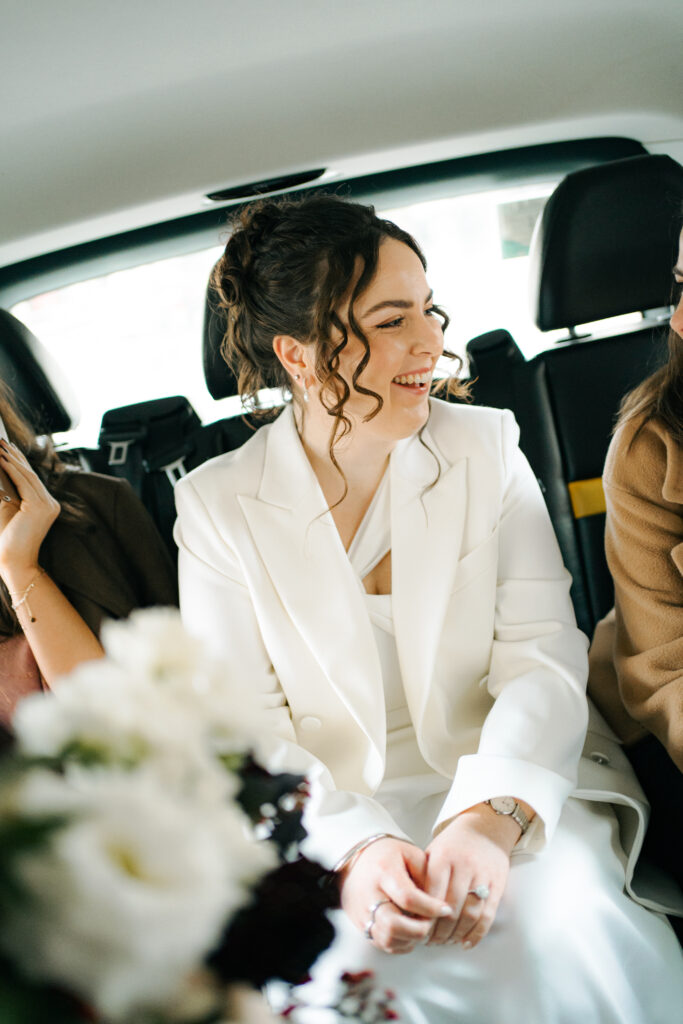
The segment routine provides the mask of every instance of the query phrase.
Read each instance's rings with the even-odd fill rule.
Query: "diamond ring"
[[[473,890],[469,890],[469,894],[473,895],[478,899],[483,901],[489,898],[490,894],[490,890],[488,886],[484,884],[479,884]]]

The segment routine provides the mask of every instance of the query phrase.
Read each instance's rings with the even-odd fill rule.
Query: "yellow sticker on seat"
[[[601,477],[589,479],[570,482],[568,486],[574,517],[578,519],[606,512],[605,498]]]

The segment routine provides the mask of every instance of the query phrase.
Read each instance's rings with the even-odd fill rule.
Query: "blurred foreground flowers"
[[[4,1024],[71,1024],[86,1020],[118,1024],[198,1024],[228,1021],[239,1004],[241,1020],[269,1019],[267,1010],[248,990],[276,978],[295,985],[334,936],[325,911],[339,902],[334,881],[322,867],[298,855],[307,785],[301,776],[272,774],[252,756],[258,748],[258,720],[245,706],[245,686],[238,688],[184,631],[177,612],[163,609],[135,613],[126,623],[108,623],[102,634],[107,657],[81,666],[52,693],[27,697],[19,706],[0,754],[0,1018]]]

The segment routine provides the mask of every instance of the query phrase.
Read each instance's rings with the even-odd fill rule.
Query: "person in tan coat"
[[[678,300],[670,323],[669,360],[626,398],[607,456],[603,479],[607,511],[605,543],[607,560],[615,585],[615,608],[597,626],[590,654],[589,694],[621,739],[653,807],[646,851],[683,883],[683,858],[679,847],[683,820],[683,295],[683,231],[674,275]]]

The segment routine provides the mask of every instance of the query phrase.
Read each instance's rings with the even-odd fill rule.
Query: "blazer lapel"
[[[256,498],[244,495],[238,498],[257,548],[284,608],[330,683],[351,714],[383,757],[386,740],[385,712],[380,662],[361,587],[352,569],[319,484],[305,454],[296,430],[292,409],[287,408],[269,430],[261,485]]]
[[[426,429],[423,435],[430,451],[416,438],[401,442],[391,455],[392,601],[397,647],[406,697],[416,731],[420,735],[445,613],[454,582],[462,542],[466,505],[466,457],[451,465],[441,455]],[[427,490],[437,474],[436,455],[441,473],[436,484]]]

